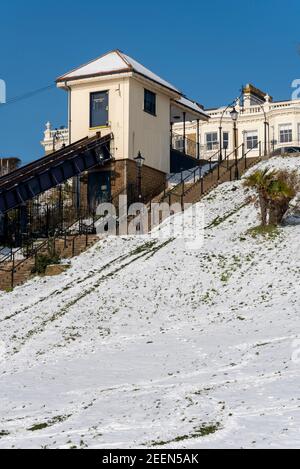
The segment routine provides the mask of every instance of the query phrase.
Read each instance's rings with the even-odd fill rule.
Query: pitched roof
[[[132,58],[118,50],[114,50],[80,67],[75,69],[68,73],[58,78],[57,82],[74,79],[86,78],[90,77],[107,75],[119,73],[134,72],[143,76],[167,88],[180,94],[182,94],[180,90],[154,73]]]
[[[204,111],[203,107],[196,102],[189,99],[184,96],[179,97],[181,98],[174,100],[178,103],[190,109],[207,117],[209,117],[209,115]]]

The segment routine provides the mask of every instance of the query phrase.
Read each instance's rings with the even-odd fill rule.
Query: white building
[[[167,174],[183,167],[190,167],[199,163],[193,158],[189,158],[183,148],[169,146],[173,142],[171,128],[175,122],[180,122],[209,120],[201,105],[188,99],[177,87],[160,77],[132,58],[118,50],[114,50],[59,77],[56,81],[57,87],[68,93],[68,129],[51,130],[51,125],[47,123],[44,140],[41,142],[47,153],[60,149],[62,145],[76,142],[86,137],[91,137],[97,134],[112,136],[109,152],[114,160],[108,165],[91,172],[88,176],[88,192],[91,196],[97,193],[97,200],[108,200],[123,191],[134,192],[138,181],[136,158],[140,151],[145,161],[142,170],[142,191],[144,199],[156,192],[160,193],[165,184]]]
[[[272,97],[249,84],[243,90],[243,94],[227,107],[223,107],[211,109],[204,109],[211,118],[206,122],[200,121],[197,128],[197,121],[186,123],[185,130],[182,123],[174,125],[174,131],[179,134],[178,145],[183,141],[183,135],[186,134],[186,147],[190,148],[189,141],[198,142],[200,158],[208,159],[213,155],[217,155],[222,148],[222,155],[227,154],[234,159],[234,142],[233,121],[231,115],[233,108],[239,113],[236,123],[237,133],[237,144],[239,155],[244,151],[250,156],[269,154],[278,148],[295,147],[300,147],[300,100],[274,101]]]
[[[68,128],[63,127],[52,129],[51,122],[46,122],[46,128],[44,132],[44,139],[40,143],[44,147],[46,155],[54,151],[58,150],[63,146],[67,146],[69,143],[69,132]]]

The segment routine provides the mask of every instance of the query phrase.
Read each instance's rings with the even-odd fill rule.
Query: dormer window
[[[144,92],[144,111],[154,116],[156,116],[156,94],[149,90],[145,89]]]

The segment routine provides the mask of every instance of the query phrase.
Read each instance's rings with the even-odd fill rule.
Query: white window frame
[[[258,148],[258,130],[244,131],[244,141],[246,149],[247,150],[251,151],[252,150],[257,150]],[[251,145],[248,144],[248,138],[251,138]],[[253,139],[256,139],[256,144],[253,143]]]
[[[218,133],[219,132],[213,131],[209,132],[206,132],[205,135],[205,141],[206,149],[209,151],[213,151],[219,148]],[[214,140],[208,141],[207,139],[208,135],[214,135],[212,134],[216,135],[216,140]]]
[[[293,126],[291,123],[288,123],[284,124],[279,124],[278,131],[278,136],[279,136],[278,140],[280,144],[285,144],[294,142],[293,141]],[[285,139],[282,140],[281,137],[281,132],[284,131],[290,133],[291,131],[291,138],[287,140]],[[286,135],[288,135],[287,133]]]
[[[230,132],[228,131],[224,131],[222,137],[223,141],[222,142],[223,149],[227,150],[229,149],[230,139]],[[224,137],[226,135],[226,133],[228,137],[226,141]],[[224,143],[226,142],[227,143],[227,147],[225,147]]]

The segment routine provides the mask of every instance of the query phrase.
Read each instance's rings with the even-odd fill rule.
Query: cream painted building
[[[223,155],[228,154],[234,159],[234,143],[233,122],[231,114],[234,105],[238,117],[236,122],[237,132],[237,145],[240,156],[244,150],[250,156],[269,154],[276,150],[280,151],[293,146],[295,151],[300,145],[300,100],[280,101],[273,101],[272,97],[250,84],[243,89],[242,96],[227,107],[205,109],[210,118],[207,122],[200,122],[199,129],[200,158],[207,159],[213,156],[218,157],[221,146]],[[197,123],[193,122],[186,125],[186,139],[194,141],[197,137]],[[175,131],[180,134],[183,140],[183,125],[180,123],[175,125]]]
[[[187,156],[182,148],[177,147],[173,149],[172,126],[175,122],[206,121],[208,117],[201,105],[186,98],[180,90],[119,50],[114,50],[58,78],[57,87],[68,92],[69,110],[68,129],[51,130],[51,125],[47,123],[44,140],[41,142],[47,153],[66,144],[75,142],[87,136],[92,136],[99,132],[104,136],[109,133],[113,135],[110,151],[114,159],[113,167],[100,171],[107,174],[98,180],[101,187],[106,187],[109,194],[115,194],[129,186],[133,187],[136,183],[136,165],[134,159],[140,151],[145,160],[143,171],[143,191],[149,193],[162,188],[167,174],[179,167],[190,167],[196,164],[195,158]]]

